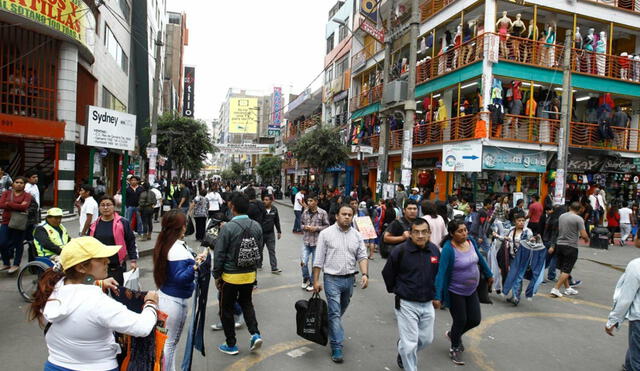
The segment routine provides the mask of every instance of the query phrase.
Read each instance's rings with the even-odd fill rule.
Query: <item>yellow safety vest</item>
[[[169,192],[167,194],[166,199],[169,200],[173,200],[174,192],[174,187],[171,183],[169,187]]]
[[[43,227],[47,233],[50,240],[56,245],[61,247],[65,245],[70,241],[70,237],[65,227],[61,223],[60,227],[62,231],[62,239],[57,230],[50,225],[45,221],[38,226]],[[46,249],[40,245],[36,238],[34,242],[38,256],[42,257],[55,255],[55,253]],[[35,235],[35,228],[34,233]]]

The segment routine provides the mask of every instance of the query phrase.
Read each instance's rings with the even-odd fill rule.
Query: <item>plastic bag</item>
[[[295,305],[297,313],[296,320],[297,334],[302,337],[308,340],[321,345],[326,346],[328,342],[328,310],[326,301],[320,298],[319,294],[314,293],[310,300],[299,300]]]
[[[124,284],[123,286],[131,290],[136,291],[141,291],[140,278],[140,271],[138,268],[134,268],[136,269],[133,269],[123,273],[124,280]]]

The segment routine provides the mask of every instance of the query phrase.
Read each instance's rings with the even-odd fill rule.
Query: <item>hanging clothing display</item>
[[[533,241],[530,240],[532,233],[529,228],[525,228],[520,238],[519,247],[510,265],[509,271],[503,286],[503,292],[506,296],[511,290],[513,293],[513,297],[515,305],[519,301],[522,289],[522,282],[525,278],[530,281],[527,287],[525,294],[526,298],[531,298],[536,294],[539,287],[542,282],[547,251],[539,236]]]
[[[183,371],[191,371],[193,352],[194,348],[199,351],[205,357],[204,336],[206,310],[211,273],[211,253],[209,253],[205,261],[200,264],[195,272],[195,288],[193,298],[192,319],[189,328],[183,361],[181,367]]]

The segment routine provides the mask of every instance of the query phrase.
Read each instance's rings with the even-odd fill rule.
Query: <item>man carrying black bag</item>
[[[395,309],[398,325],[399,333],[397,363],[399,367],[414,371],[418,370],[417,359],[417,352],[433,342],[434,334],[435,310],[432,303],[435,291],[435,280],[438,270],[440,255],[438,247],[429,241],[431,232],[429,225],[426,220],[419,218],[412,222],[409,239],[395,248],[391,253],[382,272],[387,291],[395,294]]]
[[[299,300],[295,305],[296,313],[296,320],[297,334],[303,338],[321,345],[326,346],[328,339],[328,311],[326,302],[320,298],[319,293],[314,293],[310,300]]]

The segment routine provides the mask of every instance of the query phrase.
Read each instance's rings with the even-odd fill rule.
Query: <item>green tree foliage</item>
[[[217,151],[207,129],[207,124],[203,121],[168,113],[160,117],[158,123],[158,147],[160,153],[167,156],[180,176],[186,171],[193,173],[198,173],[203,167],[208,154]]]
[[[263,157],[257,167],[257,172],[264,181],[271,182],[277,179],[281,172],[282,164],[282,159],[279,157],[270,156],[268,157]]]
[[[324,183],[324,176],[327,168],[337,166],[345,162],[348,158],[348,148],[341,140],[339,131],[335,128],[319,126],[317,128],[299,138],[296,142],[290,149],[298,160],[305,163],[311,168],[315,168],[322,177],[322,183]]]
[[[230,167],[222,171],[221,176],[223,180],[228,181],[238,181],[243,179],[242,173],[245,169],[244,165],[239,162],[233,161]]]

